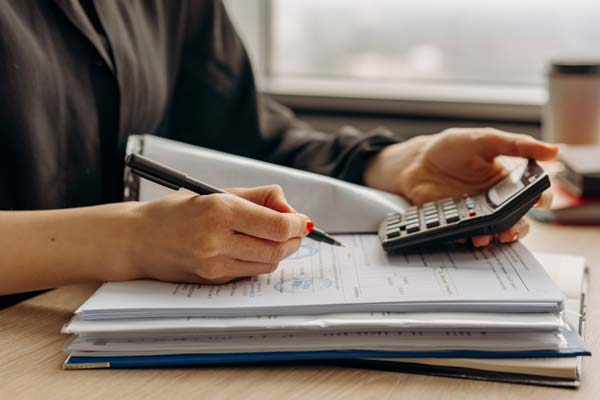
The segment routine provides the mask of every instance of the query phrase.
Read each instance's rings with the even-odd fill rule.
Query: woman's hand
[[[232,194],[218,194],[207,196],[199,196],[187,191],[181,191],[157,200],[143,203],[131,202],[70,209],[35,211],[0,211],[0,295],[62,286],[76,283],[144,279],[206,283],[219,283],[242,277],[272,272],[282,260],[298,249],[302,236],[308,233],[309,220],[306,216],[298,214],[288,205],[279,186],[269,186],[250,189],[231,189]]]
[[[367,185],[379,189],[397,193],[420,205],[426,202],[452,196],[459,196],[464,193],[476,194],[485,190],[506,176],[507,172],[495,158],[500,155],[514,156],[539,160],[550,160],[557,157],[558,147],[538,141],[527,135],[509,133],[489,128],[454,128],[429,136],[420,136],[399,144],[388,146],[372,159],[365,171],[364,178]],[[497,235],[498,241],[509,242],[525,235],[529,229],[526,221],[522,220],[510,230]],[[474,245],[478,247],[489,244],[492,239],[490,235],[473,238]]]
[[[130,210],[136,215],[135,235],[138,239],[133,241],[132,266],[135,277],[155,279],[166,281],[179,281],[205,283],[222,283],[238,278],[274,272],[280,262],[298,249],[302,238],[308,233],[309,218],[296,212],[287,204],[280,186],[266,186],[249,189],[228,189],[229,194],[218,194],[202,196],[186,191],[181,191],[157,200],[140,204]]]

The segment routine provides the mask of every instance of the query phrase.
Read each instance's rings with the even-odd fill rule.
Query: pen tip
[[[336,246],[345,247],[343,244],[338,241],[334,240],[334,243],[332,243]]]

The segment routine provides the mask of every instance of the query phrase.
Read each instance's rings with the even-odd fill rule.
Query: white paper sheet
[[[578,377],[578,366],[580,357],[561,357],[559,358],[519,358],[503,359],[493,358],[489,359],[481,358],[400,358],[371,359],[388,363],[398,362],[402,363],[421,364],[425,365],[489,371],[503,373],[525,374],[576,380]]]
[[[77,312],[85,319],[103,319],[141,317],[232,316],[299,314],[378,311],[411,312],[425,311],[468,311],[531,312],[558,311],[564,296],[544,271],[540,264],[522,244],[491,246],[484,249],[456,248],[449,252],[449,246],[439,246],[434,249],[390,255],[383,251],[377,235],[342,235],[337,237],[346,247],[329,246],[306,239],[298,252],[283,262],[274,273],[223,285],[178,284],[150,281],[116,282],[104,284]]]
[[[398,212],[404,210],[408,204],[404,199],[392,194],[352,184],[336,179],[308,172],[185,144],[149,135],[144,135],[143,155],[170,166],[217,187],[248,187],[275,184],[281,185],[289,202],[296,210],[310,216],[319,228],[331,233],[345,233],[376,232],[381,222],[390,211]],[[140,182],[140,200],[150,200],[171,193],[170,190],[143,179]]]
[[[490,332],[507,331],[551,331],[563,326],[562,316],[558,313],[506,313],[502,314],[484,313],[389,313],[374,312],[315,315],[294,315],[221,318],[217,317],[193,318],[150,318],[88,321],[75,318],[63,328],[63,332],[77,334],[87,337],[107,338],[114,337],[151,337],[182,336],[186,334],[245,334],[265,332],[278,333],[308,332],[312,331],[325,332],[376,331],[439,330],[474,330]]]
[[[542,264],[544,268],[554,282],[556,282],[563,293],[567,298],[564,302],[564,317],[571,326],[582,328],[582,324],[586,316],[582,316],[581,301],[582,292],[586,283],[586,261],[584,257],[575,255],[546,253],[536,253],[535,256]]]
[[[398,351],[409,350],[413,351],[462,350],[511,351],[554,350],[567,347],[566,337],[557,332],[521,332],[499,333],[461,332],[425,332],[421,331],[399,332],[372,332],[305,334],[281,334],[234,336],[229,335],[217,336],[203,336],[173,339],[120,339],[100,340],[77,338],[67,346],[69,351],[145,352],[149,354],[176,354],[180,352],[199,353],[229,353],[283,351],[365,350]]]

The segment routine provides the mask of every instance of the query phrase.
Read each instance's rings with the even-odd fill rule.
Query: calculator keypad
[[[473,199],[467,195],[462,198],[448,198],[435,202],[430,202],[423,204],[420,208],[415,206],[410,207],[403,213],[395,213],[389,214],[384,223],[382,235],[384,236],[384,240],[392,240],[430,229],[433,229],[458,222],[465,218],[475,217],[477,214],[475,203]]]

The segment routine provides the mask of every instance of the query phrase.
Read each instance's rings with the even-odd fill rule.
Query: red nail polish
[[[314,229],[314,224],[310,219],[307,223],[306,230],[306,235],[310,234]]]

